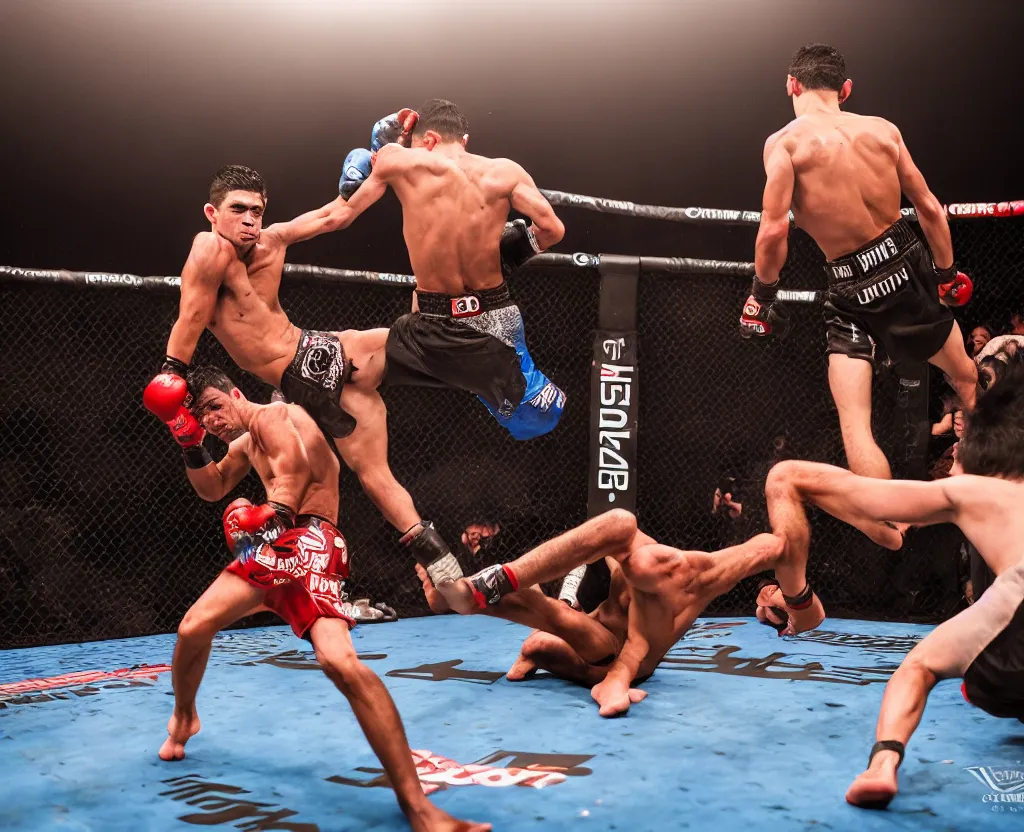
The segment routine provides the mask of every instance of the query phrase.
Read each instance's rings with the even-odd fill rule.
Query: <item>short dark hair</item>
[[[1024,351],[1006,357],[1005,365],[996,382],[978,396],[974,411],[967,413],[963,436],[958,447],[957,457],[965,473],[986,476],[1000,476],[1012,478],[1024,478]]]
[[[787,72],[808,90],[825,89],[840,92],[847,78],[845,60],[840,52],[833,47],[815,42],[802,47],[794,54]]]
[[[220,206],[229,191],[235,190],[248,191],[260,194],[265,205],[267,198],[267,190],[264,182],[259,173],[252,169],[241,165],[226,165],[215,174],[210,184],[209,197],[209,202],[216,207]]]
[[[192,398],[192,407],[196,405],[204,392],[211,387],[226,393],[231,393],[237,386],[226,373],[216,366],[209,365],[193,367],[189,372],[187,380],[188,390]]]
[[[424,103],[418,111],[418,119],[413,130],[413,136],[422,136],[428,129],[437,133],[446,141],[460,141],[469,131],[468,120],[456,104],[450,101],[442,99],[430,99]]]

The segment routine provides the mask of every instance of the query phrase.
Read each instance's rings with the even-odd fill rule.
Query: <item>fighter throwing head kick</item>
[[[184,745],[201,729],[195,702],[215,634],[240,618],[264,609],[280,614],[298,636],[310,640],[323,671],[348,700],[370,744],[385,769],[402,809],[414,830],[489,830],[490,826],[457,820],[430,803],[423,793],[398,711],[380,679],[358,659],[349,632],[354,623],[341,596],[341,584],[350,574],[347,546],[337,526],[339,464],[324,435],[304,409],[292,404],[259,405],[249,401],[224,373],[214,368],[196,368],[189,376],[194,411],[182,413],[172,430],[179,441],[201,440],[205,428],[230,445],[222,461],[214,463],[196,442],[186,451],[187,474],[198,495],[211,502],[224,498],[253,467],[264,485],[267,501],[259,507],[242,498],[228,505],[224,515],[224,532],[235,558],[181,620],[172,665],[175,706],[159,756],[166,761],[185,758]],[[172,375],[163,385],[146,390],[148,406],[178,408],[184,379]]]
[[[743,337],[784,335],[789,323],[776,301],[779,273],[787,258],[790,209],[797,224],[813,238],[828,259],[825,310],[830,387],[838,412],[848,464],[853,472],[882,479],[891,477],[889,464],[870,431],[872,363],[884,355],[893,360],[929,361],[945,372],[967,410],[974,406],[977,369],[966,353],[960,330],[947,307],[964,305],[971,297],[972,281],[955,267],[951,238],[944,210],[917,169],[897,127],[884,119],[841,112],[840,107],[852,90],[843,58],[833,47],[817,44],[801,48],[792,59],[786,86],[797,117],[767,140],[763,153],[767,179],[755,252],[756,276],[739,323]],[[914,204],[929,247],[925,246],[900,214],[901,191]]]
[[[197,234],[182,272],[179,314],[168,339],[165,363],[149,388],[171,387],[185,396],[185,386],[173,380],[185,378],[200,335],[207,327],[241,368],[282,391],[287,400],[301,405],[335,444],[345,462],[359,477],[362,487],[392,525],[403,534],[422,522],[410,495],[397,481],[388,466],[386,408],[377,390],[383,371],[387,329],[332,332],[305,331],[293,325],[279,303],[278,294],[287,246],[346,226],[359,212],[358,199],[351,204],[341,197],[324,207],[262,229],[268,193],[259,173],[243,166],[228,165],[214,176],[204,212],[212,230]],[[185,404],[184,399],[169,409],[155,414],[172,425]],[[458,564],[451,555],[445,562],[451,573],[458,575]],[[449,552],[435,530],[436,548]]]
[[[976,603],[935,629],[909,652],[886,686],[867,770],[856,778],[845,796],[850,803],[869,808],[884,808],[897,793],[897,771],[910,738],[920,722],[930,690],[941,680],[961,678],[965,699],[996,717],[1024,719],[1024,559],[1021,541],[1024,537],[1024,438],[1024,364],[1020,356],[1012,358],[998,383],[978,397],[976,408],[968,417],[957,455],[963,474],[929,482],[886,481],[858,476],[842,469],[817,463],[786,461],[776,466],[769,475],[766,490],[770,513],[784,511],[804,519],[804,500],[861,530],[884,547],[899,549],[902,537],[882,520],[919,524],[956,523],[997,577]],[[785,538],[793,557],[807,556],[808,536]]]
[[[537,253],[560,241],[565,229],[526,171],[515,162],[467,153],[468,120],[452,102],[432,98],[417,113],[407,109],[379,121],[372,131],[371,146],[375,156],[360,148],[351,153],[345,163],[340,198],[350,197],[349,207],[361,211],[381,197],[390,185],[402,204],[405,239],[417,284],[414,311],[392,324],[386,350],[385,384],[452,387],[476,394],[500,424],[519,440],[547,434],[559,423],[566,395],[535,367],[526,345],[522,316],[504,280]],[[404,539],[441,592],[462,573],[447,569],[448,547],[436,545],[436,532],[425,523],[409,529]],[[532,222],[506,222],[510,208],[528,216]]]

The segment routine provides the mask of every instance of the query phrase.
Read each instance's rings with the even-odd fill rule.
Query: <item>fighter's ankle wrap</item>
[[[779,290],[779,281],[769,284],[763,283],[755,274],[750,294],[759,302],[764,303],[774,301]]]
[[[870,754],[868,764],[869,768],[874,757],[881,751],[895,751],[898,755],[897,769],[902,764],[905,753],[905,744],[899,741],[889,740],[877,741],[872,748]]]
[[[205,467],[214,461],[212,457],[201,443],[191,447],[183,448],[183,456],[186,467],[192,469],[200,469]]]
[[[583,579],[586,573],[587,566],[584,564],[574,568],[563,580],[558,597],[559,600],[564,602],[574,608],[579,608],[578,593]]]
[[[474,596],[478,605],[482,609],[500,602],[501,598],[519,589],[519,582],[509,564],[498,564],[486,568],[468,578],[472,586]]]
[[[811,604],[813,600],[814,594],[809,584],[807,584],[802,592],[795,596],[788,596],[783,593],[783,598],[789,608],[798,610],[808,608]]]
[[[436,587],[442,586],[460,579],[463,575],[460,565],[431,521],[421,521],[406,532],[401,541],[407,546],[414,557],[427,571],[429,577]]]

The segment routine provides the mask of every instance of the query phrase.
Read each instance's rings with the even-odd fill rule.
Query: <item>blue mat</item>
[[[503,678],[527,630],[495,619],[446,616],[356,628],[354,642],[366,661],[384,680],[398,704],[413,748],[431,753],[420,766],[435,803],[457,816],[493,822],[496,830],[760,830],[764,829],[1003,830],[1024,816],[1024,773],[1024,725],[989,717],[963,701],[955,682],[939,684],[901,770],[901,792],[887,812],[866,812],[844,804],[844,790],[866,763],[884,683],[907,650],[930,629],[924,626],[829,619],[820,630],[787,640],[749,619],[703,619],[672,651],[646,686],[650,696],[619,720],[601,720],[587,690],[547,677],[513,685]],[[172,707],[169,671],[173,636],[0,652],[0,770],[3,774],[0,830],[187,830],[190,826],[250,830],[396,830],[408,828],[344,699],[318,670],[308,645],[282,627],[224,633],[217,639],[198,702],[203,731],[188,744],[186,761],[165,764],[156,757]]]

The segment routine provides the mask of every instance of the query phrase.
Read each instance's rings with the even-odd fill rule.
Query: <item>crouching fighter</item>
[[[889,481],[858,476],[842,469],[817,463],[786,461],[773,468],[766,487],[770,500],[788,503],[790,511],[801,511],[805,500],[861,530],[886,548],[899,549],[902,536],[882,519],[921,525],[952,522],[958,525],[997,577],[976,604],[940,625],[910,651],[886,686],[867,770],[856,778],[845,795],[849,803],[868,808],[885,808],[898,791],[897,770],[904,758],[905,746],[920,722],[930,690],[942,679],[962,678],[962,692],[969,702],[996,717],[1024,719],[1024,559],[1020,542],[1024,535],[1024,513],[1019,509],[1024,498],[1024,363],[1015,356],[997,385],[980,395],[967,423],[956,455],[964,474],[929,482]]]
[[[341,585],[350,572],[346,542],[337,528],[339,463],[322,432],[303,408],[282,402],[262,406],[249,401],[225,374],[214,368],[195,368],[188,377],[194,409],[183,408],[185,380],[174,375],[146,390],[146,405],[165,418],[183,451],[188,478],[201,498],[214,502],[226,496],[253,467],[266,488],[267,502],[256,507],[243,498],[230,504],[224,514],[224,533],[235,558],[188,611],[180,624],[171,668],[175,705],[159,755],[165,761],[184,759],[184,745],[201,729],[195,702],[215,634],[238,619],[262,610],[272,610],[289,623],[297,636],[309,639],[324,673],[346,697],[369,742],[386,771],[402,809],[414,830],[489,830],[490,826],[457,820],[436,807],[424,796],[398,711],[381,680],[358,659],[349,632],[354,623],[349,606],[341,600]],[[228,454],[215,463],[202,445],[204,428],[229,444]]]
[[[640,701],[646,694],[631,687],[650,676],[664,656],[714,598],[732,589],[741,579],[772,568],[788,583],[801,579],[806,564],[798,562],[798,550],[785,551],[779,537],[763,533],[740,545],[712,553],[682,550],[660,544],[637,529],[635,517],[625,510],[611,510],[551,540],[510,563],[495,565],[454,583],[449,594],[458,598],[459,612],[484,611],[515,597],[522,587],[559,579],[576,567],[604,557],[614,560],[621,569],[622,582],[613,575],[611,603],[593,618],[550,598],[576,620],[594,621],[613,635],[622,633],[622,616],[625,611],[625,635],[616,659],[606,667],[596,666],[575,652],[557,630],[531,635],[511,673],[519,679],[535,665],[580,683],[592,684],[592,694],[603,716],[614,716],[626,712],[632,702]]]

